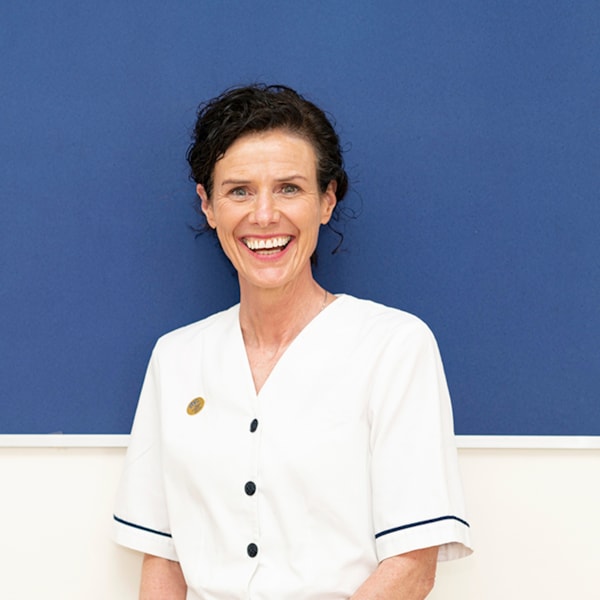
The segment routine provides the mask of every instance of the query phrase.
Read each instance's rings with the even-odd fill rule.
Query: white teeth
[[[244,238],[243,241],[249,249],[254,250],[260,250],[277,248],[286,246],[289,242],[291,240],[291,236],[281,236],[283,237],[278,237],[266,239],[263,238],[259,239],[252,239]]]

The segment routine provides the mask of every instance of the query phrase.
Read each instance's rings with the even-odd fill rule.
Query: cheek
[[[234,242],[234,239],[231,232],[225,232],[221,227],[215,227],[216,231],[221,247],[225,250],[228,255],[227,248],[232,246]]]
[[[232,208],[235,208],[218,198],[216,198],[205,204],[203,211],[206,216],[208,223],[219,232],[219,230],[225,234],[226,232],[230,233],[233,229],[238,220],[238,216]]]
[[[219,227],[216,228],[217,236],[222,252],[224,253],[229,262],[233,265],[236,270],[238,269],[239,260],[239,256],[237,248],[234,241],[231,236],[223,235],[219,233]]]

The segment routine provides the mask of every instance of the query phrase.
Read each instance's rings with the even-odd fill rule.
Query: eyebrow
[[[300,179],[308,182],[308,178],[300,174],[293,174],[283,177],[279,177],[274,180],[280,183]],[[231,185],[243,185],[251,183],[251,180],[247,179],[235,179],[231,178],[225,180],[221,182],[220,186]]]
[[[300,179],[306,181],[308,180],[308,178],[300,174],[292,174],[292,175],[285,177],[281,178],[277,178],[276,181],[280,182],[291,181],[296,179]]]
[[[233,184],[238,185],[243,184],[247,184],[251,181],[240,179],[241,180],[233,179],[227,179],[221,182],[221,186]]]

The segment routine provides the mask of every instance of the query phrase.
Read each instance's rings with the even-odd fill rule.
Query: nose
[[[250,218],[251,222],[260,226],[261,227],[266,227],[271,224],[279,221],[279,211],[276,204],[276,199],[270,190],[261,190],[255,197]]]

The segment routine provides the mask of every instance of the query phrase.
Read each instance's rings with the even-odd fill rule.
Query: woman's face
[[[216,229],[222,248],[238,272],[240,284],[266,288],[279,288],[300,282],[303,277],[310,277],[310,258],[316,247],[320,225],[328,222],[336,203],[335,182],[331,182],[324,193],[320,193],[316,173],[317,165],[316,154],[311,144],[303,138],[282,130],[247,135],[234,142],[215,166],[212,198],[208,198],[202,185],[197,185],[197,191],[202,200],[202,209],[210,226]]]

